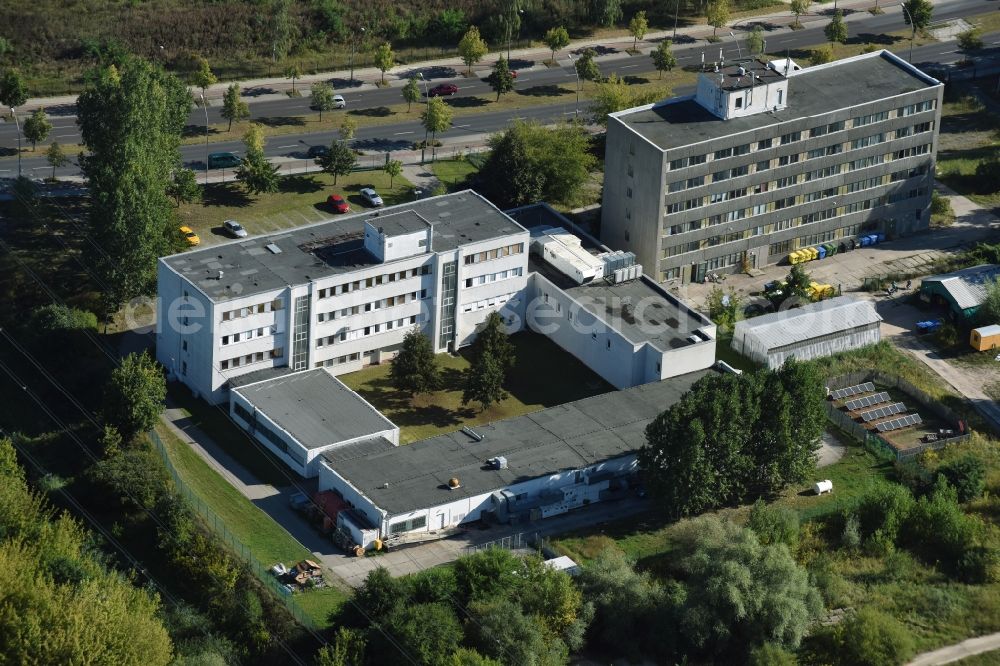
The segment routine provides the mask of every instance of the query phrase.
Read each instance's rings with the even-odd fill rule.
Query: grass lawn
[[[1000,666],[1000,651],[993,651],[962,659],[951,663],[955,666]]]
[[[515,346],[516,362],[505,385],[510,397],[484,411],[477,411],[477,405],[461,405],[463,381],[462,372],[469,367],[468,348],[461,350],[458,355],[441,354],[436,357],[442,372],[444,389],[411,397],[394,389],[388,379],[390,364],[375,366],[339,377],[346,385],[360,394],[400,428],[400,441],[404,444],[456,430],[464,426],[473,426],[511,417],[613,390],[611,386],[581,363],[542,335],[524,332],[513,335],[510,339]],[[545,383],[538,381],[538,377],[546,377]]]
[[[937,172],[939,180],[960,194],[987,208],[1000,209],[1000,194],[995,183],[987,183],[976,177],[976,168],[986,158],[995,153],[1000,145],[996,130],[1000,121],[994,114],[990,113],[974,95],[978,92],[967,84],[955,84],[958,95],[965,95],[954,101],[946,102],[943,107],[939,143]]]
[[[155,429],[163,441],[172,464],[189,489],[218,515],[230,532],[249,549],[255,559],[265,567],[279,561],[289,565],[311,556],[310,552],[277,523],[243,496],[188,446],[173,435],[167,427],[161,424]],[[327,616],[346,600],[346,595],[334,587],[300,593],[294,599],[320,627],[328,625]]]
[[[355,213],[366,209],[358,193],[361,188],[371,186],[381,195],[387,206],[405,202],[412,198],[412,183],[400,176],[395,177],[391,189],[389,176],[381,171],[358,171],[337,179],[335,186],[331,175],[320,173],[282,177],[279,193],[248,196],[241,185],[235,182],[206,185],[203,189],[202,201],[190,204],[182,204],[177,212],[180,222],[191,227],[205,240],[215,235],[223,239],[230,239],[222,231],[220,225],[226,219],[236,219],[253,235],[328,219],[336,214],[325,204],[329,194],[338,193],[344,195]]]
[[[439,160],[433,163],[432,170],[434,174],[441,182],[445,186],[449,192],[464,189],[467,185],[468,178],[479,171],[472,163],[464,159],[449,159],[447,160]]]

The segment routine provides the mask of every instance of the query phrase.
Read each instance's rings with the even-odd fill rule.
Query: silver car
[[[236,238],[244,238],[248,236],[248,232],[236,220],[225,220],[223,225],[224,230],[232,236]]]
[[[382,199],[373,188],[362,188],[360,191],[360,195],[365,202],[367,204],[373,207],[379,207],[385,205]]]

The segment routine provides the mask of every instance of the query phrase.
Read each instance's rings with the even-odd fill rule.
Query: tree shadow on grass
[[[566,94],[572,94],[572,90],[561,86],[557,84],[548,84],[550,85],[533,86],[529,88],[515,90],[515,94],[532,97],[545,97],[558,96]]]
[[[644,84],[650,83],[650,80],[647,78],[639,76],[625,76],[623,79],[624,82],[629,85]]]
[[[295,126],[300,127],[305,126],[305,122],[304,118],[295,116],[274,116],[270,117],[263,117],[256,119],[256,122],[269,127],[276,127]]]
[[[433,426],[439,428],[457,428],[462,422],[462,413],[466,410],[456,411],[435,404],[422,407],[416,407],[392,413],[391,419],[396,425],[404,427],[409,426]]]
[[[488,105],[490,101],[480,97],[470,96],[468,97],[460,97],[447,99],[445,103],[454,108],[476,108]]]
[[[388,117],[396,114],[391,109],[385,106],[379,106],[377,107],[373,107],[361,109],[354,109],[348,112],[351,115],[367,117]]]
[[[905,38],[898,36],[882,34],[860,33],[858,35],[849,38],[846,43],[849,44],[862,44],[891,45],[904,40]]]
[[[309,175],[300,175],[296,176],[287,176],[280,181],[280,192],[285,193],[305,194],[317,192],[323,190],[323,185],[315,176]]]
[[[204,186],[202,196],[202,205],[207,206],[246,207],[254,202],[237,183],[213,183]]]

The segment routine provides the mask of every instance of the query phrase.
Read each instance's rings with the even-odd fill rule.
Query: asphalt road
[[[452,139],[500,130],[515,118],[552,122],[574,115],[577,109],[574,102],[538,106],[512,111],[486,112],[458,119],[446,136]],[[424,136],[415,109],[413,119],[386,125],[359,128],[353,143],[358,149],[383,151],[405,149]],[[304,132],[270,137],[265,144],[268,156],[307,160],[305,152],[310,145],[328,145],[337,135],[336,131]],[[717,60],[720,49],[727,60],[740,56],[743,43],[728,38],[723,44],[707,45],[702,42],[676,45],[675,52],[680,66],[699,64],[703,51],[706,62]],[[598,62],[603,74],[657,78],[649,57],[635,57],[607,48],[600,54],[611,56]],[[895,6],[885,6],[886,13],[848,23],[850,35],[878,44],[878,35],[905,27]],[[402,99],[399,87],[351,92],[338,87],[351,109],[374,109],[400,103]],[[517,90],[553,85],[576,86],[573,67],[557,67],[523,72],[517,83]],[[254,118],[288,118],[308,113],[308,98],[287,98],[252,103],[251,107]],[[824,41],[821,27],[795,31],[784,31],[767,38],[767,52],[772,53],[797,49]],[[457,78],[458,72],[449,67],[417,68],[430,81],[455,80],[461,90],[454,100],[491,92],[489,85],[479,79]],[[920,66],[953,64],[962,58],[954,42],[942,42],[914,49],[914,63]],[[935,22],[982,12],[994,6],[993,0],[955,0],[935,7]],[[76,143],[80,139],[72,107],[52,110],[54,128],[49,138],[62,143]],[[196,170],[204,170],[206,151],[205,144],[187,144],[181,148],[183,163]],[[49,175],[51,170],[40,151],[38,156],[22,156],[22,170],[28,174]],[[15,128],[9,123],[0,124],[0,147],[16,146]],[[980,57],[1000,57],[1000,33],[985,35],[987,50]],[[210,151],[242,153],[242,141],[210,142]],[[190,131],[196,133],[205,125],[204,109],[196,108],[192,111]],[[0,160],[0,177],[16,174],[16,162],[9,158]],[[76,175],[80,172],[74,163],[55,171],[60,176]],[[209,107],[209,124],[222,122],[218,107]],[[528,67],[537,63],[514,59],[514,69]],[[673,92],[680,95],[692,92],[690,88],[680,87]]]

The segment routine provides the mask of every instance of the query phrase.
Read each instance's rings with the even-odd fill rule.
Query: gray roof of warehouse
[[[616,117],[626,125],[662,149],[672,149],[806,117],[826,114],[833,110],[867,103],[941,84],[927,75],[919,76],[883,50],[869,57],[847,62],[836,62],[826,66],[807,68],[789,75],[787,107],[781,110],[725,120],[720,119],[689,97],[666,101],[648,109],[620,112]]]
[[[434,226],[432,245],[435,251],[453,250],[460,246],[524,231],[521,227],[476,192],[466,191],[424,199],[383,209],[333,218],[325,221],[164,257],[161,261],[196,285],[214,301],[220,302],[301,284],[332,275],[350,272],[378,262],[363,246],[364,221],[369,219],[377,227],[380,219],[386,219],[390,235],[419,228],[417,224]],[[223,279],[217,279],[219,270],[223,271]],[[280,252],[274,253],[269,246],[275,246]]]
[[[484,439],[479,443],[460,431],[423,440],[362,458],[331,460],[331,467],[391,516],[505,488],[513,484],[564,470],[580,468],[634,452],[645,443],[645,427],[650,421],[677,401],[692,384],[711,371],[700,371],[669,379],[592,397],[474,428]],[[506,456],[509,467],[502,470],[486,469],[485,460],[496,456]],[[447,483],[453,476],[460,480],[461,488],[448,490]]]
[[[1000,265],[990,264],[984,264],[949,273],[922,278],[922,283],[939,282],[961,309],[967,309],[977,307],[983,303],[986,297],[987,286],[993,283],[1000,274]]]
[[[396,428],[395,425],[326,370],[319,368],[289,375],[233,389],[308,449],[318,448]]]
[[[733,337],[739,338],[743,335],[756,338],[765,344],[767,349],[777,349],[792,344],[823,336],[830,335],[883,321],[871,302],[847,296],[840,296],[788,310],[768,314],[737,322]]]

